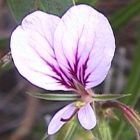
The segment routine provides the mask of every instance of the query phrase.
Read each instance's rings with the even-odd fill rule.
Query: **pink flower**
[[[73,117],[73,115],[78,114],[78,119],[82,126],[86,129],[92,129],[96,124],[96,119],[95,114],[90,104],[92,100],[91,99],[91,92],[89,92],[89,89],[101,83],[105,78],[107,74],[110,67],[112,58],[114,54],[115,46],[114,36],[112,30],[108,21],[103,15],[94,9],[89,6],[85,5],[77,5],[79,6],[74,6],[67,11],[62,18],[39,11],[37,11],[27,16],[23,19],[22,24],[17,27],[14,31],[11,37],[11,50],[14,62],[16,66],[20,73],[32,83],[42,88],[49,90],[58,90],[73,91],[81,96],[81,101],[79,102],[72,103],[68,105],[56,113],[56,114],[51,121],[48,128],[48,133],[53,134],[59,130],[61,126]]]

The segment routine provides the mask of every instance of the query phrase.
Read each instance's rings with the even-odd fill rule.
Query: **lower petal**
[[[85,129],[89,130],[95,127],[96,123],[96,117],[94,112],[90,104],[88,104],[80,108],[80,110],[78,112],[78,118],[80,123]]]
[[[68,105],[63,108],[56,113],[52,119],[48,127],[48,134],[51,135],[57,132],[66,122],[65,122],[60,119],[66,119],[71,117],[76,108],[73,103],[72,103]]]

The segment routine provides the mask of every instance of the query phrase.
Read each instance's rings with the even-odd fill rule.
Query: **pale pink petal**
[[[56,27],[60,20],[58,17],[51,15],[45,13],[40,11],[36,11],[23,19],[22,24],[15,29],[11,37],[11,50],[14,62],[18,69],[20,73],[32,83],[38,86],[48,90],[68,90],[68,88],[64,85],[62,85],[61,80],[62,80],[59,74],[60,70],[57,62],[55,58],[55,54],[53,48],[53,42],[54,32],[56,28]]]
[[[93,73],[92,71],[88,78],[86,86],[86,89],[91,89],[89,88],[93,87],[93,84],[95,86],[102,82],[105,78],[108,72],[111,65],[112,64],[108,62],[108,56],[106,56],[108,55],[104,56],[104,60],[103,58],[98,65],[98,67],[94,69]],[[95,76],[96,74],[96,78]]]
[[[96,117],[94,112],[90,104],[88,104],[80,108],[80,110],[78,112],[78,118],[80,123],[85,129],[89,130],[95,127],[96,123]]]
[[[115,43],[114,36],[112,32],[112,30],[107,20],[101,16],[100,19],[100,21],[97,27],[96,40],[95,44],[94,44],[96,48],[101,48],[98,50],[96,50],[96,54],[94,55],[90,55],[89,62],[88,60],[87,67],[85,77],[87,80],[86,88],[90,88],[99,84],[104,80],[108,72],[111,65],[111,62],[114,55],[115,47]],[[97,57],[98,57],[101,56],[99,62],[98,61],[97,65],[93,66],[94,64],[94,59],[96,62]]]
[[[103,81],[107,73],[111,63],[112,58],[114,54],[115,46],[114,36],[112,30],[108,21],[103,15],[94,9],[89,6],[85,5],[77,5],[79,6],[74,6],[68,10],[64,16],[62,18],[56,29],[54,36],[54,46],[55,52],[60,51],[59,53],[56,53],[56,58],[58,59],[59,63],[62,68],[65,68],[65,72],[70,76],[72,72],[73,78],[74,78],[81,82],[86,88],[93,87]],[[102,61],[103,59],[106,59],[103,64]],[[100,75],[96,75],[97,72]]]
[[[57,112],[52,119],[48,127],[48,134],[51,135],[57,132],[66,122],[60,120],[62,119],[66,119],[70,118],[73,113],[74,112],[76,108],[72,102],[71,104],[70,104],[66,106],[62,109]]]

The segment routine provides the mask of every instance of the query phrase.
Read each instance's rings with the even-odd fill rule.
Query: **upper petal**
[[[48,134],[51,135],[57,132],[66,122],[60,120],[63,119],[61,118],[65,119],[69,118],[73,113],[76,108],[73,104],[72,102],[71,104],[70,104],[66,106],[62,109],[57,112],[52,119],[48,127]]]
[[[96,117],[94,112],[90,104],[88,104],[80,108],[80,110],[78,112],[78,118],[80,123],[85,129],[89,130],[95,127],[96,123]]]
[[[15,29],[11,37],[11,50],[14,62],[18,69],[21,74],[31,82],[36,85],[40,87],[44,88],[48,90],[68,90],[65,86],[61,84],[59,80],[60,78],[58,74],[60,70],[57,62],[55,58],[55,54],[53,48],[53,44],[54,32],[60,20],[58,17],[51,15],[45,13],[40,11],[37,11],[27,16],[23,19],[22,24]]]
[[[68,10],[64,16],[62,18],[56,29],[54,36],[54,45],[55,53],[59,49],[60,53],[56,53],[56,56],[57,60],[58,59],[60,66],[64,68],[68,75],[72,74],[74,78],[78,79],[80,83],[84,84],[87,88],[93,87],[103,81],[107,73],[111,63],[112,58],[114,54],[115,46],[115,42],[113,33],[109,23],[107,19],[100,13],[94,9],[89,6],[85,5],[77,5],[79,6],[74,6]],[[104,62],[101,60],[106,59]],[[97,72],[100,75],[96,75]]]

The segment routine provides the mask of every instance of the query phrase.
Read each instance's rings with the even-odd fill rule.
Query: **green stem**
[[[98,126],[99,134],[100,134],[101,140],[112,140],[111,133],[109,125],[107,121],[103,119],[101,119]]]
[[[75,6],[76,4],[75,5],[75,0],[72,0],[73,5]]]
[[[64,140],[72,140],[73,137],[76,129],[77,125],[75,121],[72,121],[70,124],[68,129],[63,139]]]
[[[64,125],[56,136],[56,139],[59,140],[73,140],[75,132],[77,127],[77,123],[75,117],[70,121],[68,122]]]
[[[97,104],[95,105],[99,107],[97,111],[96,112],[98,119],[96,127],[93,129],[92,133],[95,138],[95,139],[100,140],[112,140],[112,135],[110,127],[108,121],[104,116],[104,114],[101,108],[100,104]]]

